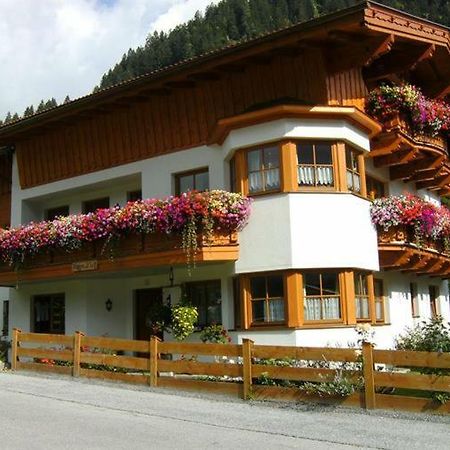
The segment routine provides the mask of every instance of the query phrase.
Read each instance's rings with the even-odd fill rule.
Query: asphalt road
[[[400,449],[450,449],[450,418],[375,412],[368,413],[341,408],[331,408],[254,402],[248,403],[227,397],[153,391],[145,387],[136,388],[118,384],[36,375],[27,375],[2,372],[0,376],[0,450],[19,449],[201,449],[206,448],[223,449],[338,449],[367,448]]]

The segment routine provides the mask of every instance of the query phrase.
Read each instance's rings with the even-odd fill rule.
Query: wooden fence
[[[78,331],[72,336],[26,333],[14,328],[12,347],[12,370],[36,370],[70,375],[113,380],[163,387],[206,390],[231,394],[247,399],[279,399],[301,401],[315,401],[367,408],[387,408],[444,413],[450,414],[450,402],[442,403],[429,393],[450,394],[450,354],[372,349],[372,344],[364,343],[362,349],[276,346],[255,345],[251,340],[244,339],[242,345],[232,344],[209,344],[162,342],[156,338],[146,341],[86,336]],[[341,386],[355,386],[354,392],[338,392]],[[425,369],[440,369],[441,374],[421,374]]]

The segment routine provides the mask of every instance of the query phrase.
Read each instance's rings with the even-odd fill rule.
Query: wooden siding
[[[326,80],[328,104],[330,105],[349,106],[355,106],[364,112],[365,99],[368,93],[368,91],[362,75],[361,68],[354,68],[347,71],[340,72],[332,75],[329,75]]]
[[[12,165],[12,157],[10,153],[8,153],[0,156],[0,228],[2,228],[10,226],[11,208],[11,187]]]
[[[88,116],[50,128],[44,133],[32,136],[16,143],[21,188],[27,188],[171,152],[204,144],[208,141],[208,135],[219,119],[239,114],[253,108],[283,99],[293,99],[306,104],[326,104],[325,69],[320,51],[307,50],[296,56],[275,56],[270,61],[257,62],[232,72],[222,72],[218,80],[197,82],[193,87],[171,87],[167,94],[154,95],[143,101],[130,100],[130,104],[117,104],[109,110],[93,112]]]

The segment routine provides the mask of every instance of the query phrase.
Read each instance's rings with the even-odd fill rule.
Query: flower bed
[[[450,248],[450,210],[444,206],[437,206],[418,197],[408,194],[409,195],[391,196],[374,200],[371,207],[371,217],[373,224],[377,226],[383,234],[390,232],[396,234],[398,230],[403,229],[405,238],[410,239],[420,246],[431,248],[440,248],[440,244],[445,252],[449,254]]]
[[[16,228],[0,231],[0,258],[14,267],[21,264],[28,258],[39,254],[63,250],[69,252],[80,249],[85,243],[105,241],[107,242],[135,234],[158,234],[181,237],[181,245],[190,260],[197,249],[200,230],[208,238],[213,232],[226,233],[233,233],[240,230],[246,225],[250,212],[251,200],[239,194],[215,190],[207,192],[189,192],[177,197],[171,197],[164,199],[150,199],[127,203],[124,207],[115,207],[97,210],[93,213],[67,216],[48,221],[30,224]]]
[[[404,118],[413,134],[421,134],[434,137],[440,135],[448,136],[450,129],[450,105],[445,102],[425,97],[418,88],[410,84],[396,85],[384,85],[370,92],[367,102],[366,109],[368,113],[384,123],[399,115]]]

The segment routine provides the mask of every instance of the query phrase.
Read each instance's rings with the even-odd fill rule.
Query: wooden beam
[[[326,57],[327,69],[331,74],[355,67],[361,67],[369,64],[374,60],[391,51],[395,38],[391,35],[372,38],[352,37],[352,44],[342,41],[344,45],[332,46],[326,53]]]
[[[443,188],[444,187],[448,184],[450,183],[450,174],[447,174],[442,176],[429,180],[417,182],[416,185],[417,189],[426,189],[434,187],[439,187]]]
[[[177,81],[171,81],[164,83],[164,86],[170,89],[190,89],[194,88],[197,84],[193,81],[185,80],[181,80]]]
[[[373,81],[387,77],[393,74],[405,73],[410,70],[414,70],[420,63],[427,60],[432,57],[435,51],[435,45],[422,46],[412,49],[408,52],[405,51],[391,52],[378,59],[373,65],[365,70],[365,76],[367,81]]]
[[[387,139],[379,140],[372,144],[372,150],[368,153],[367,158],[373,158],[390,154],[395,150],[402,144],[403,140],[399,135],[395,135],[395,137],[388,140]]]
[[[404,273],[416,273],[421,270],[429,264],[432,259],[432,256],[421,253],[419,253],[415,256],[418,256],[418,260],[417,258],[412,264],[408,265],[402,269],[403,274]]]
[[[390,179],[392,180],[408,178],[413,174],[418,171],[435,168],[443,164],[446,156],[442,155],[438,157],[425,157],[412,162],[390,168]]]
[[[415,148],[411,147],[406,149],[397,151],[389,155],[377,157],[374,159],[374,163],[375,167],[381,167],[399,164],[403,164],[413,159],[418,150]]]
[[[219,73],[215,72],[202,72],[193,74],[187,76],[187,79],[195,82],[202,81],[217,81],[221,79],[221,77]]]
[[[443,266],[440,269],[440,270],[430,276],[434,277],[439,277],[447,275],[450,271],[450,261],[445,261]]]
[[[408,181],[414,181],[419,182],[427,180],[435,179],[435,177],[439,175],[439,173],[443,170],[442,167],[437,167],[439,168],[434,168],[423,170],[418,171],[408,178]]]
[[[398,270],[402,266],[409,261],[412,256],[410,249],[406,248],[400,251],[396,251],[393,255],[389,255],[386,260],[386,252],[383,251],[384,255],[380,254],[380,265],[383,269],[388,270]]]
[[[442,260],[438,257],[436,257],[431,260],[425,267],[415,273],[418,275],[428,275],[440,269],[443,265],[445,261]]]

